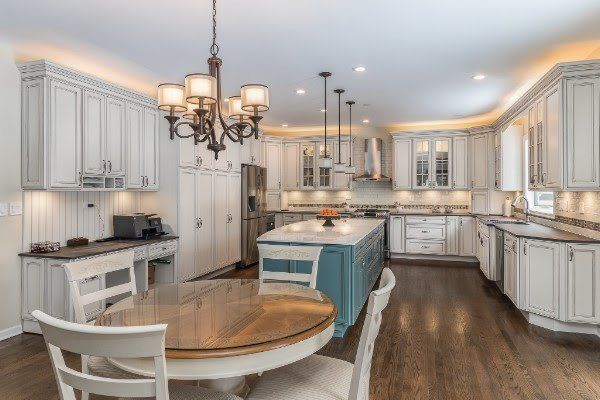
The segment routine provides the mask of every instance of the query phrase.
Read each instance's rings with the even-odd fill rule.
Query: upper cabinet
[[[299,190],[300,186],[300,170],[299,172],[300,143],[283,143],[283,190]]]
[[[447,138],[435,138],[431,139],[413,139],[413,163],[412,167],[413,173],[413,189],[450,189],[452,184],[451,171],[451,139]]]
[[[47,61],[35,61],[19,65],[22,81],[22,189],[86,190],[135,189],[158,189],[158,114],[155,100],[93,77]]]
[[[471,155],[472,153],[471,170],[471,189],[487,189],[488,167],[488,133],[479,133],[471,137],[472,143],[472,148]]]
[[[267,174],[267,191],[277,190],[281,190],[281,142],[271,141],[265,141],[265,151]]]
[[[451,162],[452,170],[452,189],[469,189],[469,175],[468,152],[468,137],[463,136],[461,137],[454,137],[452,140],[452,164]]]
[[[412,163],[411,158],[412,150],[411,148],[412,144],[411,139],[394,139],[393,144],[393,167],[392,186],[394,190],[408,190],[412,188]]]
[[[244,140],[243,143],[240,147],[241,164],[253,165],[262,166],[261,136],[257,139],[253,136]]]
[[[505,191],[521,191],[523,188],[523,163],[522,159],[523,149],[523,120],[519,119],[504,129],[501,128],[494,132],[493,136],[494,148],[494,189]]]

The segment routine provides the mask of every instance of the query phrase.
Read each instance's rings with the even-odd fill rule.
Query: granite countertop
[[[600,243],[600,240],[581,235],[535,223],[524,224],[494,223],[493,226],[504,231],[505,232],[518,237],[524,237],[534,239],[547,240],[565,242],[590,243]]]
[[[351,213],[357,209],[353,208],[349,211],[346,210],[342,208],[319,207],[310,208],[306,207],[293,207],[295,208],[285,210],[275,211],[275,213],[320,213],[320,212],[323,208],[327,208],[335,210],[340,213]]]
[[[88,245],[72,247],[62,246],[59,251],[46,253],[35,253],[27,252],[19,253],[19,256],[26,257],[42,258],[61,259],[76,259],[90,257],[117,251],[170,240],[177,239],[179,236],[168,235],[150,239],[138,240],[115,240],[103,242],[90,242]]]
[[[355,245],[375,229],[385,223],[385,219],[342,219],[338,220],[334,220],[335,227],[322,227],[324,220],[314,220],[298,222],[293,224],[284,226],[265,233],[258,238],[258,242],[288,242],[314,244]]]
[[[412,215],[416,215],[423,216],[421,215],[432,216],[472,216],[475,215],[467,211],[440,212],[432,212],[429,210],[420,210],[416,209],[414,210],[402,210],[398,211],[394,210],[390,210],[390,215],[401,216],[405,215],[409,216]]]
[[[496,223],[500,223],[503,221],[521,221],[521,219],[514,217],[507,217],[500,215],[477,215],[478,220],[487,225],[495,225]]]

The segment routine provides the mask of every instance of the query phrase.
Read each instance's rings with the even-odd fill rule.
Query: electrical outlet
[[[9,205],[9,214],[12,216],[17,215],[21,215],[22,213],[22,203],[20,202],[11,202]]]
[[[0,203],[0,217],[3,217],[8,215],[9,211],[9,204],[5,202],[1,202],[3,203]]]
[[[83,209],[85,210],[90,209],[95,207],[95,204],[93,203],[85,202],[84,200],[83,205]]]

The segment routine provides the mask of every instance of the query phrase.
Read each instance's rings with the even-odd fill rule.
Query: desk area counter
[[[338,315],[335,322],[335,336],[340,337],[344,335],[348,327],[354,324],[383,268],[385,236],[385,219],[342,219],[334,221],[335,227],[330,228],[322,227],[322,220],[312,220],[299,222],[284,226],[268,232],[258,238],[258,243],[299,246],[323,246],[319,260],[317,278],[317,289],[323,292],[334,301],[338,309]],[[264,259],[264,270],[295,273],[309,273],[312,263],[283,260]]]

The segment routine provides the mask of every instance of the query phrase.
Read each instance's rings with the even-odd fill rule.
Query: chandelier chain
[[[210,52],[213,57],[216,57],[219,51],[219,47],[216,43],[216,22],[217,24],[216,17],[216,0],[213,0],[212,17],[212,33],[213,35],[212,40],[212,44],[210,48]]]

